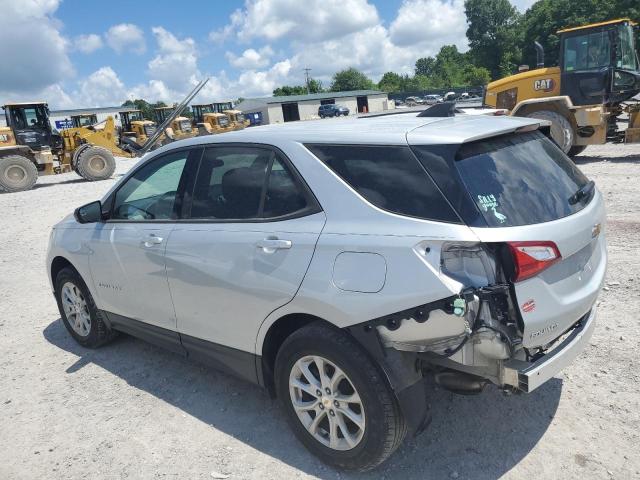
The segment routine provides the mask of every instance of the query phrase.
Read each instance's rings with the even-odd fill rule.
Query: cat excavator
[[[191,92],[173,111],[157,129],[145,132],[147,136],[143,144],[139,144],[133,139],[123,136],[119,142],[113,117],[109,116],[105,121],[100,124],[70,128],[59,132],[51,127],[47,102],[6,103],[3,107],[7,127],[0,127],[0,190],[7,192],[17,192],[33,188],[39,175],[45,175],[75,171],[83,178],[90,181],[102,180],[111,177],[115,169],[115,155],[129,158],[142,156],[156,145],[164,131],[204,86],[209,79],[205,78]]]

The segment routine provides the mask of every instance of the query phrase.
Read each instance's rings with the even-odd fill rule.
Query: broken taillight
[[[512,253],[515,265],[515,277],[513,281],[516,282],[531,278],[552,265],[561,259],[561,255],[555,243],[550,241],[525,241],[521,242],[507,242]]]

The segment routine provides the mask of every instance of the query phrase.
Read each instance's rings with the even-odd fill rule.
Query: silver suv
[[[429,421],[425,377],[432,375],[441,387],[460,393],[479,393],[488,383],[507,392],[531,392],[560,371],[583,350],[595,327],[595,303],[607,269],[603,199],[593,183],[541,132],[535,120],[504,117],[469,116],[429,118],[408,114],[259,127],[242,131],[175,142],[153,152],[120,180],[103,199],[81,207],[55,227],[50,238],[47,268],[63,322],[76,341],[85,347],[99,347],[123,331],[221,368],[268,389],[281,402],[295,434],[305,446],[324,461],[343,468],[365,470],[378,466],[400,445],[407,433],[418,434]]]

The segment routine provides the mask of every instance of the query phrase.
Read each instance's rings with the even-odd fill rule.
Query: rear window
[[[460,219],[447,202],[425,170],[408,147],[396,146],[367,146],[314,144],[306,146],[311,152],[368,201],[379,208],[402,215],[437,221],[460,223]]]
[[[556,220],[578,212],[588,203],[592,195],[575,204],[569,203],[569,198],[589,181],[573,163],[550,141],[538,132],[498,137],[461,146],[455,157],[455,167],[467,190],[489,227],[504,227],[534,224]]]

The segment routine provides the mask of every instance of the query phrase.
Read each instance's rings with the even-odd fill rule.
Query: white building
[[[266,124],[318,118],[318,107],[325,104],[336,104],[347,107],[351,115],[368,112],[378,112],[395,108],[394,102],[388,99],[387,93],[374,90],[360,90],[356,91],[331,92],[303,95],[280,96],[246,99],[234,107],[242,111],[254,123]]]

